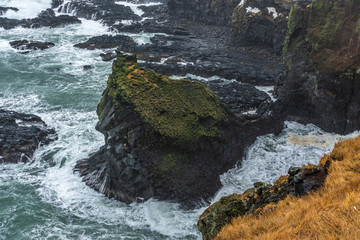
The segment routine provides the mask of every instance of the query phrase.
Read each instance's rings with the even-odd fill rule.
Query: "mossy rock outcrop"
[[[139,66],[135,56],[124,55],[118,51],[117,59],[113,63],[112,71],[97,110],[99,121],[96,127],[105,137],[105,144],[102,148],[87,159],[79,161],[76,168],[84,178],[86,184],[110,197],[126,202],[142,201],[154,197],[159,199],[176,200],[188,207],[194,206],[200,201],[209,200],[221,186],[219,175],[233,166],[241,159],[245,149],[260,135],[281,130],[281,123],[275,121],[268,112],[251,119],[236,117],[205,84],[186,80],[174,80],[153,71],[149,71]]]
[[[318,0],[308,5],[294,5],[291,10],[288,23],[288,30],[285,42],[283,57],[287,68],[287,73],[282,76],[275,89],[279,96],[278,102],[282,107],[287,119],[305,123],[314,123],[325,130],[340,133],[348,133],[359,129],[360,123],[360,114],[358,110],[360,106],[360,77],[359,73],[360,61],[360,24],[360,2],[353,0]]]
[[[246,190],[242,195],[234,194],[223,197],[208,208],[204,212],[200,217],[198,223],[198,227],[201,232],[204,240],[210,240],[214,239],[225,225],[231,224],[232,220],[237,218],[240,216],[245,216],[249,214],[258,215],[275,208],[278,202],[285,199],[289,195],[302,196],[318,189],[322,186],[326,178],[329,162],[323,161],[318,166],[312,165],[308,165],[300,167],[291,167],[288,172],[288,175],[280,177],[273,185],[260,182],[254,183],[254,187]]]

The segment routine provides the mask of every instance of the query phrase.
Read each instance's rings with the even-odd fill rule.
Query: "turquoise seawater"
[[[207,206],[190,211],[181,210],[178,204],[151,199],[144,203],[126,204],[109,199],[87,187],[73,170],[76,161],[86,157],[104,144],[103,136],[94,129],[97,122],[96,108],[111,70],[111,63],[102,62],[99,56],[101,51],[91,51],[73,48],[73,45],[94,36],[111,33],[101,23],[82,19],[82,24],[53,29],[29,29],[17,28],[9,30],[0,29],[0,108],[39,115],[48,125],[55,128],[59,136],[58,140],[37,150],[31,162],[26,164],[0,164],[0,239],[12,240],[33,239],[141,239],[151,240],[172,239],[202,239],[196,227],[197,219]],[[260,137],[249,149],[243,163],[221,176],[223,187],[214,198],[214,202],[222,196],[236,192],[240,193],[258,181],[273,182],[279,176],[286,173],[290,166],[298,166],[306,162],[316,163],[323,153],[330,150],[336,140],[343,137],[324,132],[312,125],[305,126],[295,123],[287,123],[286,129],[278,136],[269,135]],[[22,39],[54,42],[56,46],[47,50],[21,54],[10,47],[9,41]],[[16,4],[22,7],[21,14],[30,17],[49,6],[50,0],[39,0],[31,1],[34,5],[25,0],[0,0],[0,5],[12,6]],[[149,42],[150,34],[131,35],[141,44]],[[90,71],[82,68],[86,65],[91,65]],[[20,19],[22,15],[13,14]]]

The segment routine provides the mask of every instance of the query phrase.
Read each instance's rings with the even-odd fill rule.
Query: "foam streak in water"
[[[51,7],[51,0],[30,0],[32,1],[26,0],[2,0],[0,4],[4,7],[14,7],[20,10],[16,12],[14,11],[7,11],[7,13],[3,17],[19,19],[31,18],[35,18],[41,11]]]

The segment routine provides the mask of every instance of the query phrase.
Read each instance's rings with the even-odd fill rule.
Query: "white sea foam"
[[[4,7],[14,7],[19,9],[20,10],[16,12],[14,11],[7,11],[4,17],[18,19],[33,18],[37,16],[41,11],[51,7],[51,0],[30,0],[32,1],[26,0],[2,0],[0,4]]]
[[[121,5],[130,7],[131,9],[136,15],[141,16],[144,14],[144,13],[145,12],[138,7],[145,6],[149,6],[162,5],[162,3],[160,2],[154,2],[143,4],[138,4],[128,1],[117,1],[114,3]]]
[[[257,89],[266,93],[271,97],[272,101],[276,101],[277,100],[274,96],[273,94],[274,88],[274,86],[255,86]]]

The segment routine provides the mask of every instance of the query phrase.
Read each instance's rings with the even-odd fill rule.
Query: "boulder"
[[[48,127],[41,119],[41,118],[35,115],[19,113],[0,109],[0,163],[9,163],[28,162],[37,148],[42,145],[45,145],[57,139],[57,136],[54,129]]]
[[[172,80],[153,71],[147,71],[138,65],[134,56],[128,56],[119,53],[113,64],[113,73],[109,76],[108,84],[97,110],[99,122],[95,128],[105,135],[105,144],[102,148],[87,159],[81,160],[77,163],[75,170],[80,172],[86,184],[109,197],[129,203],[136,201],[146,200],[152,197],[164,200],[177,200],[185,207],[193,207],[203,200],[208,201],[221,186],[219,175],[233,166],[241,158],[244,151],[258,136],[266,133],[280,131],[281,125],[269,112],[255,119],[237,118],[205,84],[186,80]]]
[[[279,97],[279,102],[287,119],[305,123],[313,123],[327,131],[341,133],[348,133],[359,129],[360,123],[360,87],[359,83],[360,77],[360,35],[359,31],[360,5],[357,1],[348,0],[342,1],[319,0],[307,6],[299,5],[293,6],[290,13],[287,34],[284,49],[284,58],[287,70],[278,83],[275,89]]]

